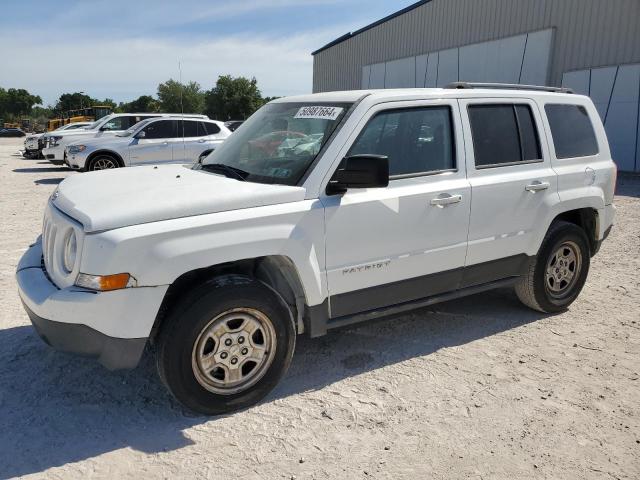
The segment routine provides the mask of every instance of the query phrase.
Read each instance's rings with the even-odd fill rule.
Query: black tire
[[[543,241],[537,256],[530,266],[527,274],[522,277],[515,287],[516,294],[522,303],[535,310],[545,313],[554,313],[564,311],[577,297],[585,284],[590,264],[590,249],[588,239],[583,229],[574,224],[558,220],[551,225]],[[553,292],[551,284],[557,282],[552,278],[548,278],[547,271],[555,255],[562,248],[572,249],[575,259],[576,271],[563,289],[557,292]],[[571,272],[570,267],[566,267],[564,271]],[[563,288],[559,281],[556,288]]]
[[[182,404],[193,411],[207,415],[218,415],[242,409],[257,403],[273,389],[286,372],[291,362],[295,348],[296,330],[289,309],[281,298],[262,283],[240,276],[229,276],[211,280],[192,290],[176,304],[165,320],[158,336],[156,355],[157,368],[161,379],[173,396]],[[213,392],[203,386],[202,380],[198,380],[198,368],[194,362],[197,355],[197,343],[212,321],[233,309],[256,309],[269,320],[273,327],[275,341],[271,363],[265,364],[263,373],[253,384],[239,391],[226,393]]]
[[[99,154],[90,160],[86,168],[86,171],[95,171],[99,170],[108,169],[119,168],[120,166],[118,159],[111,155],[105,154]],[[111,166],[104,166],[106,165],[113,165]]]

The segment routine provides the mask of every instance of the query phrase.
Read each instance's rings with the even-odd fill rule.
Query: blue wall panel
[[[386,62],[385,88],[412,88],[416,86],[415,81],[415,57],[408,57],[402,59]]]
[[[496,70],[490,72],[490,81],[505,83],[526,83],[520,81],[521,72],[523,64],[523,56],[525,56],[525,44],[527,48],[529,52],[529,44],[527,41],[527,35],[522,35],[518,36],[502,39],[497,42],[497,55],[498,65]]]
[[[453,82],[458,81],[458,48],[451,49],[445,50],[439,52],[438,74],[437,79],[436,86],[441,87]]]
[[[535,85],[546,85],[548,81],[549,75],[550,55],[553,37],[553,29],[544,30],[527,34],[526,48],[522,65],[522,70],[519,83]]]
[[[611,148],[612,155],[620,170],[627,171],[633,171],[636,167],[636,144],[638,129],[639,90],[640,80],[640,65],[625,65],[619,67],[616,77],[610,103],[606,113],[605,125]]]
[[[428,59],[429,55],[427,54],[415,57],[416,59],[415,64],[416,62],[415,81],[415,86],[419,88],[425,87],[426,73],[427,75]]]
[[[614,83],[618,69],[617,67],[604,67],[604,68],[591,69],[590,86],[588,94],[592,99],[601,117],[604,121],[611,97]]]
[[[436,87],[438,71],[439,57],[439,52],[434,52],[429,54],[426,79],[425,82],[425,87]]]
[[[363,65],[362,79],[362,83],[361,88],[364,89],[368,89],[369,87],[370,76],[371,70],[371,66],[369,65],[365,65],[364,67]]]
[[[369,84],[369,88],[384,88],[385,84],[385,63],[380,63],[371,65],[370,79]]]
[[[585,95],[589,95],[590,74],[589,70],[580,70],[582,71],[567,72],[563,74],[562,86],[567,87],[573,89],[574,93]]]

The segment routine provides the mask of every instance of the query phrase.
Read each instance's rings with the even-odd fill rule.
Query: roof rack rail
[[[531,85],[500,83],[487,83],[465,82],[452,82],[443,87],[447,89],[471,89],[475,88],[498,89],[528,90],[552,92],[557,93],[575,93],[571,88]]]

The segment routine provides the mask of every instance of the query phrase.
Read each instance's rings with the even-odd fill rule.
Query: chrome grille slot
[[[77,261],[73,272],[67,272],[63,266],[62,258],[65,242],[68,237],[68,233],[71,229],[75,231],[79,251],[82,245],[82,226],[55,208],[50,202],[47,206],[43,221],[42,244],[44,270],[54,285],[60,288],[65,288],[73,285],[79,269],[79,265]]]

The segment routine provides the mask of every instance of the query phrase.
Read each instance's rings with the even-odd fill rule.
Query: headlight
[[[108,291],[138,286],[135,280],[129,273],[123,273],[111,275],[92,275],[80,273],[75,282],[76,286],[98,291]]]
[[[59,140],[60,140],[64,137],[60,136],[51,136],[50,139],[50,146],[57,146]]]
[[[77,253],[77,243],[75,231],[72,229],[68,235],[65,241],[63,259],[63,265],[67,273],[71,273],[74,269],[76,261]]]
[[[85,150],[87,146],[83,145],[72,145],[68,147],[68,153],[72,154],[76,154],[81,152]]]

